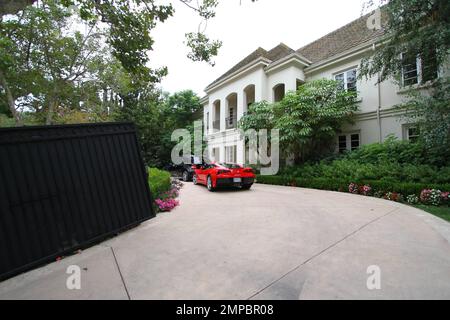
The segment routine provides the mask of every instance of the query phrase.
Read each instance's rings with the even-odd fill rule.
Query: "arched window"
[[[226,97],[226,129],[231,129],[236,128],[237,120],[237,93],[232,93]]]
[[[213,115],[212,113],[213,121],[213,131],[220,131],[220,114],[221,102],[220,100],[216,100],[213,104]]]
[[[244,96],[244,102],[243,109],[244,113],[247,112],[249,106],[255,102],[255,85],[251,84],[253,85],[249,85],[243,90]]]
[[[278,102],[282,100],[284,98],[285,94],[285,84],[278,84],[274,87],[273,88],[273,102]]]

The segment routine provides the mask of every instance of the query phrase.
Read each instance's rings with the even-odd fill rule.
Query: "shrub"
[[[371,194],[372,190],[371,186],[369,185],[363,185],[365,186],[361,186],[359,191],[361,195],[369,196]]]
[[[169,191],[171,187],[171,176],[169,172],[157,169],[158,168],[149,168],[148,171],[148,178],[151,194],[152,192],[153,199],[157,199],[160,198],[163,193]]]
[[[419,197],[417,195],[413,194],[412,195],[408,195],[406,199],[408,204],[414,205],[419,203]]]
[[[438,206],[441,204],[441,196],[442,192],[440,190],[432,189],[430,193],[429,201],[431,205]]]
[[[353,183],[351,183],[348,188],[349,193],[358,194],[359,190],[359,188],[357,184]]]
[[[155,202],[158,207],[160,211],[165,212],[170,211],[179,205],[179,201],[176,200],[172,198],[167,198],[164,200],[160,199],[156,199]]]
[[[435,206],[439,206],[441,204],[442,198],[442,193],[440,190],[434,189],[424,189],[420,194],[420,201],[424,204],[430,204]]]
[[[445,204],[449,205],[450,203],[450,192],[442,192],[441,197],[442,203]]]
[[[401,202],[403,200],[403,196],[400,194],[396,192],[388,192],[384,195],[384,199],[397,202]]]

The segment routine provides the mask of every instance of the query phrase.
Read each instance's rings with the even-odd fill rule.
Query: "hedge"
[[[354,181],[320,178],[310,179],[294,178],[290,178],[283,176],[267,176],[257,175],[257,183],[276,185],[292,186],[323,190],[338,191],[343,191],[348,192],[348,187],[350,183],[355,183],[359,185],[370,185],[374,191],[389,192],[396,192],[405,196],[414,194],[418,196],[423,189],[438,189],[442,191],[450,191],[450,184],[433,184],[413,183],[382,180],[370,180]]]
[[[152,194],[153,199],[157,199],[165,192],[170,190],[171,186],[171,176],[169,172],[161,170],[154,168],[149,168],[148,171],[148,181],[150,186],[150,190]]]

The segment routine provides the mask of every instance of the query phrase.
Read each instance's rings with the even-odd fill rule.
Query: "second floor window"
[[[403,86],[409,86],[417,84],[423,84],[429,81],[436,79],[438,76],[438,68],[436,56],[436,52],[432,51],[425,55],[418,56],[414,55],[406,54],[402,54],[402,82]]]
[[[340,73],[335,75],[335,80],[340,82],[341,84],[341,89],[349,91],[357,91],[357,84],[356,69],[352,69],[345,72]]]

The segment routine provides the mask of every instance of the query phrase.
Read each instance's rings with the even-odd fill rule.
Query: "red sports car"
[[[255,174],[251,168],[245,168],[239,165],[233,164],[207,164],[203,165],[192,166],[194,170],[193,181],[194,184],[201,184],[205,185],[209,191],[213,191],[219,187],[233,186],[240,187],[247,190],[250,189],[255,179]]]

